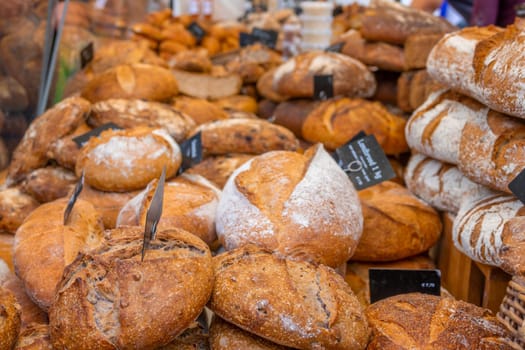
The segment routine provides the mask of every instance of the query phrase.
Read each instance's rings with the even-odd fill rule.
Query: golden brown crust
[[[27,108],[29,103],[27,93],[24,87],[15,79],[9,76],[5,77],[0,77],[0,106],[2,106],[2,109],[6,111],[23,111]],[[0,129],[1,131],[1,124]]]
[[[144,188],[151,180],[160,177],[163,167],[166,167],[166,178],[170,178],[177,172],[182,160],[180,148],[164,129],[156,129],[140,126],[132,129],[122,130],[107,130],[101,133],[99,137],[91,138],[81,150],[76,166],[76,173],[78,177],[84,170],[86,183],[99,190],[108,191],[125,192]]]
[[[30,195],[38,201],[42,203],[46,203],[65,196],[72,190],[77,180],[76,176],[72,171],[59,167],[48,167],[35,170],[28,174],[21,186],[22,191]]]
[[[120,65],[109,69],[93,77],[85,86],[82,91],[81,95],[92,103],[113,98],[136,99],[140,99],[163,102],[167,101],[178,93],[178,86],[177,81],[171,72],[167,69],[157,66],[146,64],[132,64],[128,65]]]
[[[33,323],[26,327],[20,332],[18,340],[16,344],[16,350],[53,350],[50,340],[49,333],[49,327],[47,324]]]
[[[173,104],[176,109],[190,116],[198,125],[216,120],[227,119],[229,118],[227,113],[217,106],[210,102],[204,99],[195,98],[184,96],[180,96],[174,99]]]
[[[257,113],[258,107],[256,99],[252,97],[244,95],[234,95],[225,97],[212,102],[221,108],[227,110],[240,111],[250,113]]]
[[[432,93],[445,88],[445,86],[432,79],[428,73],[426,69],[416,71],[412,78],[410,82],[408,101],[409,101],[410,108],[414,110],[420,107],[427,99]]]
[[[41,205],[33,211],[25,220],[16,233],[14,250],[15,268],[16,273],[22,280],[28,294],[36,304],[46,311],[54,300],[55,288],[61,279],[64,268],[72,262],[79,252],[98,245],[102,239],[103,233],[103,227],[101,217],[90,203],[79,199],[72,210],[68,224],[64,226],[64,211],[68,202],[68,198],[64,198]]]
[[[212,63],[210,59],[206,50],[199,49],[195,50],[187,50],[179,52],[172,56],[169,61],[172,68],[193,72],[207,73],[212,70]],[[160,49],[163,49],[162,43]],[[166,49],[165,45],[164,49]]]
[[[5,262],[10,271],[14,271],[13,260],[13,253],[14,235],[9,233],[0,231],[0,261]],[[1,278],[2,272],[0,268],[0,283],[2,280],[2,276]],[[1,282],[0,285],[1,287]]]
[[[405,67],[407,70],[416,69],[422,69],[426,67],[426,62],[429,54],[432,49],[443,36],[445,33],[415,33],[408,36],[404,44]]]
[[[218,188],[222,189],[228,179],[235,170],[253,157],[253,155],[245,154],[227,154],[225,155],[208,157],[198,164],[189,169],[184,173],[191,174],[195,174],[200,175],[215,184]]]
[[[257,92],[263,97],[272,101],[279,102],[287,101],[288,97],[284,96],[278,93],[274,90],[273,85],[274,74],[277,68],[272,68],[264,73],[257,81],[256,88],[257,86]]]
[[[281,56],[276,52],[260,44],[256,44],[241,49],[238,55],[237,55],[225,65],[227,71],[239,75],[243,81],[244,84],[256,83],[259,79],[266,71],[279,65],[282,61]]]
[[[390,181],[386,181],[363,190],[359,192],[364,220],[363,233],[352,259],[358,261],[393,261],[423,253],[435,244],[440,237],[442,226],[438,213],[432,208],[416,197],[404,187]]]
[[[12,349],[16,343],[21,323],[20,318],[20,306],[17,302],[15,296],[5,288],[0,287],[0,349]]]
[[[361,131],[374,135],[386,154],[394,155],[409,151],[405,138],[404,128],[406,123],[405,119],[390,113],[382,104],[361,99],[338,98],[326,101],[322,103],[307,116],[302,128],[302,134],[305,140],[312,142],[321,142],[329,149],[334,150],[344,144]]]
[[[153,349],[171,342],[193,322],[203,309],[211,293],[214,278],[210,251],[205,243],[195,236],[179,229],[158,232],[156,239],[151,241],[142,263],[141,257],[143,228],[126,227],[107,232],[111,237],[100,248],[79,256],[66,270],[62,281],[57,288],[57,295],[49,313],[51,342],[55,348],[100,349],[129,348],[134,347],[148,349]]]
[[[368,326],[358,301],[344,280],[333,270],[322,265],[317,266],[305,262],[288,260],[256,247],[248,245],[242,248],[219,255],[214,258],[215,284],[209,305],[213,311],[221,317],[245,330],[258,335],[279,344],[296,348],[355,349],[364,349],[368,341]]]
[[[12,187],[10,188],[0,189],[0,229],[8,232],[14,234],[15,232],[29,214],[40,205],[32,196],[23,193],[18,187]]]
[[[391,297],[378,302],[370,306],[365,310],[372,330],[372,339],[367,349],[376,350],[389,350],[420,349],[430,348],[447,350],[458,349],[503,349],[508,350],[517,349],[511,345],[511,334],[497,320],[490,311],[465,302],[443,297],[414,293]]]
[[[88,132],[92,129],[86,122],[82,122],[78,127],[69,134],[55,141],[50,145],[48,150],[46,154],[48,158],[56,161],[60,165],[68,169],[74,170],[80,149],[77,143],[73,139],[78,136],[82,135]]]

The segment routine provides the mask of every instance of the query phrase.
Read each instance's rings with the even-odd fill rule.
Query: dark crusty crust
[[[224,155],[210,157],[205,159],[200,163],[192,167],[185,172],[187,174],[193,174],[200,175],[216,185],[218,188],[222,189],[230,176],[235,170],[247,161],[254,157],[253,155],[247,154],[228,154]]]
[[[206,244],[195,236],[179,228],[158,232],[155,240],[151,240],[142,263],[141,257],[143,229],[139,227],[126,227],[109,231],[110,238],[100,248],[79,256],[66,270],[62,281],[57,288],[55,301],[49,313],[51,342],[56,349],[100,349],[129,348],[153,349],[170,343],[194,321],[203,309],[211,294],[213,283],[213,274],[211,254]]]
[[[289,98],[286,96],[284,96],[276,92],[273,88],[273,80],[274,74],[277,68],[273,68],[265,72],[257,81],[256,87],[259,94],[265,98],[277,102],[281,102],[286,100]]]
[[[48,324],[44,323],[31,323],[20,332],[18,340],[16,344],[16,350],[53,350],[50,340],[49,333],[49,328]]]
[[[20,306],[17,302],[15,297],[11,292],[4,288],[0,287],[0,349],[12,349],[16,342],[20,328],[21,323],[20,316]]]
[[[463,350],[477,349],[494,350],[518,350],[511,345],[511,334],[496,319],[490,311],[465,302],[447,298],[415,293],[410,293],[388,298],[371,305],[365,310],[372,330],[372,339],[367,349],[372,350],[395,350],[422,349]]]
[[[294,99],[294,100],[282,102],[277,106],[273,114],[273,121],[275,124],[283,126],[290,130],[299,138],[303,138],[302,129],[304,122],[308,116],[321,102],[308,99]]]
[[[214,312],[224,319],[247,331],[282,345],[303,349],[343,349],[347,350],[364,349],[368,341],[369,330],[359,302],[343,278],[332,269],[322,265],[317,266],[306,262],[288,260],[263,249],[249,245],[214,257],[215,284],[209,305]]]
[[[21,189],[26,193],[32,196],[41,203],[46,203],[65,196],[73,189],[77,181],[75,174],[71,171],[61,167],[50,167],[52,166],[33,170],[21,184]]]

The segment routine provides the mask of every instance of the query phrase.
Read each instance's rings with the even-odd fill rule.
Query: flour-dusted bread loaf
[[[498,350],[518,350],[512,343],[512,337],[509,331],[487,310],[466,302],[447,297],[441,297],[416,293],[412,293],[394,296],[380,301],[373,304],[366,309],[366,314],[372,329],[372,338],[367,350],[395,350],[422,349],[464,350],[475,349]]]
[[[197,237],[179,228],[157,232],[156,238],[149,243],[143,262],[141,258],[143,227],[126,227],[108,231],[109,238],[98,248],[80,255],[68,267],[61,282],[57,287],[56,297],[49,313],[51,341],[55,349],[101,349],[128,348],[153,349],[170,343],[192,323],[202,311],[212,292],[214,278],[210,251],[205,243]]]
[[[169,178],[176,173],[182,161],[182,157],[179,145],[171,137],[165,129],[152,128],[140,126],[131,129],[117,130],[107,130],[101,133],[99,137],[91,138],[82,149],[76,163],[76,173],[79,177],[84,170],[86,183],[99,190],[125,192],[144,188],[151,180],[160,177],[163,167],[166,167],[166,177]]]
[[[467,122],[464,127],[460,143],[458,169],[472,180],[496,190],[511,193],[508,185],[525,167],[525,120],[507,116],[492,110],[486,110],[485,115],[476,115],[476,118]]]
[[[412,153],[407,165],[404,178],[407,187],[410,191],[430,205],[438,210],[456,214],[459,210],[463,201],[467,198],[477,197],[494,192],[487,187],[469,180],[456,166],[416,153]]]
[[[73,139],[92,130],[92,129],[86,122],[82,122],[77,128],[70,133],[54,141],[50,144],[46,154],[49,159],[54,161],[62,167],[73,170],[75,169],[77,159],[80,152],[80,147]]]
[[[220,189],[222,189],[231,175],[236,169],[249,160],[254,157],[254,155],[246,154],[225,154],[227,155],[209,157],[205,159],[200,163],[185,171],[185,174],[191,175],[192,174],[199,175],[205,178]]]
[[[428,205],[416,197],[404,187],[391,181],[386,181],[363,190],[359,192],[364,220],[363,233],[351,260],[362,261],[393,261],[420,254],[426,251],[438,241],[443,227],[438,213]]]
[[[234,325],[223,320],[219,317],[215,316],[210,326],[210,350],[243,350],[247,349],[254,350],[281,350],[292,349],[287,347],[271,342],[254,334],[248,332]]]
[[[27,216],[35,209],[39,206],[39,203],[31,196],[25,193],[19,187],[11,187],[9,188],[0,189],[0,230],[14,234]]]
[[[522,202],[513,196],[499,193],[493,193],[480,197],[473,197],[469,200],[464,201],[454,221],[453,230],[453,241],[456,247],[474,260],[488,265],[497,266],[512,275],[525,275],[525,240],[523,236],[523,228],[525,224],[525,208]]]
[[[364,64],[355,59],[339,53],[317,51],[313,51],[297,55],[278,67],[274,74],[273,85],[274,90],[280,94],[291,97],[300,98],[311,98],[314,94],[314,75],[333,75],[333,90],[334,96],[343,95],[350,97],[369,97],[374,94],[376,87],[376,82],[373,75]]]
[[[411,149],[428,156],[452,164],[458,164],[459,160],[460,147],[460,143],[463,130],[467,121],[480,117],[488,113],[488,108],[482,105],[478,102],[466,96],[449,90],[442,90],[432,94],[423,105],[420,106],[412,115],[408,121],[405,130],[407,142]]]
[[[163,102],[169,100],[179,92],[177,80],[170,70],[154,65],[136,63],[116,66],[100,73],[94,76],[82,89],[81,96],[85,98],[93,103],[113,98],[118,99],[140,99]]]
[[[164,191],[162,215],[157,225],[157,229],[161,230],[173,228],[181,228],[197,236],[210,245],[217,239],[215,228],[215,214],[221,191],[204,178],[198,175],[185,174],[164,184]],[[117,219],[117,226],[144,226],[146,222],[146,216],[158,184],[158,180],[153,180],[147,188],[124,205]]]
[[[380,102],[372,102],[364,99],[334,98],[323,102],[312,111],[305,119],[302,128],[302,137],[311,143],[322,142],[328,150],[334,150],[346,143],[362,130],[367,134],[373,134],[386,154],[395,155],[408,151],[408,146],[405,139],[404,131],[407,119],[390,113]]]
[[[225,248],[229,250],[251,243],[276,251],[284,255],[310,260],[336,267],[347,261],[352,255],[361,235],[363,223],[360,204],[355,189],[347,176],[320,144],[309,149],[303,154],[285,151],[269,152],[254,158],[244,164],[234,172],[224,187],[217,211],[216,223],[219,239]]]
[[[332,269],[323,265],[315,265],[307,262],[290,260],[278,254],[273,254],[267,250],[250,245],[214,257],[215,283],[209,305],[212,310],[223,319],[247,331],[282,345],[300,349],[322,349],[343,350],[365,349],[368,341],[369,330],[359,302],[343,278]]]
[[[208,101],[204,99],[190,97],[181,95],[177,97],[173,100],[173,105],[176,109],[189,116],[199,125],[205,123],[217,120],[225,119],[229,118],[228,114],[221,108]]]
[[[19,334],[21,322],[20,319],[20,306],[17,302],[15,296],[7,289],[0,287],[0,310],[3,312],[0,312],[0,349],[13,349]]]
[[[220,120],[208,123],[202,124],[193,130],[189,137],[190,137],[201,131],[201,136],[203,151],[205,155],[220,155],[232,153],[260,154],[274,150],[287,150],[294,151],[299,148],[299,142],[292,132],[282,126],[276,125],[261,119],[252,119],[242,118],[240,119],[234,119]]]
[[[41,205],[30,214],[16,232],[14,248],[14,260],[16,274],[23,282],[27,292],[31,299],[43,309],[47,311],[54,299],[56,286],[60,282],[64,268],[74,260],[79,252],[97,246],[103,238],[103,230],[102,219],[90,203],[82,200],[77,200],[70,215],[68,223],[64,226],[64,212],[68,202],[68,198],[64,198]]]
[[[132,128],[138,126],[146,126],[166,129],[171,136],[178,142],[183,142],[190,130],[195,127],[196,123],[187,115],[177,110],[169,105],[151,101],[118,99],[110,99],[102,101],[93,104],[88,123],[95,128],[107,123],[113,123],[123,128]]]
[[[19,182],[31,171],[44,166],[48,160],[46,153],[51,143],[74,131],[86,119],[90,109],[90,103],[85,99],[76,97],[72,97],[64,100],[36,118],[30,125],[13,154],[11,164],[9,165],[7,183],[9,185]]]
[[[44,168],[37,169],[28,174],[25,179],[21,184],[21,189],[41,203],[49,202],[65,196],[73,189],[77,181],[75,174],[70,170],[60,167],[49,166]]]
[[[49,332],[49,327],[47,323],[33,323],[22,329],[19,335],[16,345],[15,350],[53,350],[50,339]]]

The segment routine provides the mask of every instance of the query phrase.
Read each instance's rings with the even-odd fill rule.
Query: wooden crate
[[[454,247],[452,240],[452,227],[454,216],[449,213],[443,213],[443,219],[444,229],[440,245],[437,256],[437,263],[438,267],[441,271],[443,287],[449,291],[456,298],[462,300],[490,309],[496,314],[505,295],[507,286],[512,276],[506,273],[499,268],[482,264],[474,261]]]

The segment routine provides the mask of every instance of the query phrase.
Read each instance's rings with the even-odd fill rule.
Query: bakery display
[[[193,98],[188,96],[177,96],[173,101],[173,105],[176,109],[189,116],[194,120],[197,125],[198,125],[217,120],[228,119],[229,117],[226,111],[225,111],[220,107],[206,100],[197,98]]]
[[[3,311],[0,315],[0,347],[3,349],[9,349],[13,348],[16,342],[20,328],[20,305],[16,301],[15,296],[10,292],[4,288],[0,287],[0,309]]]
[[[39,203],[31,196],[25,193],[18,187],[12,187],[8,188],[0,188],[0,231],[5,231],[14,234],[24,220],[33,210],[39,206]]]
[[[215,185],[220,189],[222,189],[231,175],[236,169],[249,160],[254,157],[254,155],[248,154],[225,154],[227,155],[212,156],[205,159],[200,163],[190,168],[184,172],[189,175],[194,174],[202,176]]]
[[[25,180],[21,184],[21,190],[36,199],[38,202],[43,203],[50,202],[66,196],[73,188],[77,181],[75,174],[71,171],[65,168],[48,166],[50,167],[40,168],[35,170],[28,174]]]
[[[21,330],[20,334],[19,334],[15,349],[20,350],[52,350],[53,348],[50,341],[49,332],[49,328],[47,324],[32,323],[27,327]]]
[[[216,75],[204,73],[198,73],[179,70],[173,70],[172,73],[176,79],[181,93],[193,97],[204,99],[217,99],[239,94],[242,84],[242,80],[240,76],[234,73],[223,75]]]

